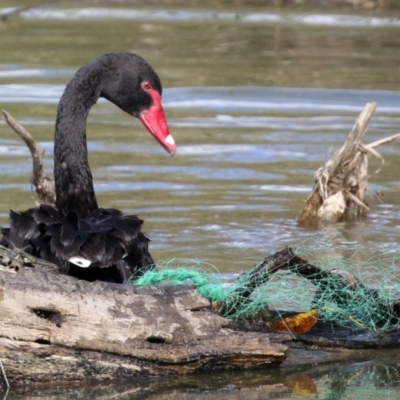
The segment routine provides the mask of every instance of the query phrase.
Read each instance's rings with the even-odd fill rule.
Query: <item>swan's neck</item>
[[[100,74],[93,74],[82,68],[75,76],[67,86],[59,103],[56,124],[54,151],[54,169],[56,196],[56,208],[63,212],[76,211],[80,217],[86,217],[98,207],[93,185],[92,175],[88,163],[86,135],[86,120],[91,107],[95,104],[100,94]]]

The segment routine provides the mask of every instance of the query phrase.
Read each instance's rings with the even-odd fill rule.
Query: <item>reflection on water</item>
[[[76,9],[72,8],[64,9],[60,7],[54,8],[51,6],[40,7],[27,10],[21,13],[21,17],[29,19],[60,20],[94,20],[152,20],[168,22],[195,21],[200,21],[246,23],[253,23],[299,25],[347,27],[369,27],[373,28],[386,27],[391,27],[395,28],[400,27],[400,19],[395,17],[389,17],[330,14],[328,15],[320,13],[279,13],[271,11],[265,12],[259,9],[257,13],[240,11],[182,10],[177,9],[167,10],[141,9],[118,9],[93,7]],[[9,12],[14,9],[4,9],[0,14]]]
[[[373,141],[400,131],[400,55],[399,14],[384,16],[324,15],[268,12],[264,10],[144,10],[132,8],[95,8],[69,9],[52,6],[30,11],[0,25],[0,108],[8,110],[27,127],[46,150],[45,171],[52,173],[52,143],[56,106],[65,84],[79,66],[101,53],[116,50],[132,50],[145,57],[157,69],[165,88],[163,100],[172,132],[178,144],[177,155],[169,158],[138,122],[103,100],[94,107],[88,121],[89,157],[100,205],[138,214],[146,220],[145,229],[152,240],[151,251],[156,260],[176,258],[196,259],[213,264],[227,277],[232,277],[284,246],[309,240],[311,246],[316,235],[330,240],[337,257],[350,257],[356,250],[360,259],[382,252],[391,253],[400,251],[399,142],[379,149],[386,160],[377,176],[373,173],[382,163],[371,159],[369,197],[371,211],[366,219],[338,223],[326,231],[298,227],[296,218],[313,184],[314,172],[343,141],[365,103],[369,101],[378,101],[378,110],[371,123],[366,141]],[[264,398],[269,394],[283,398],[302,396],[302,385],[328,399],[350,398],[355,392],[366,396],[395,395],[397,388],[397,367],[387,364],[383,366],[352,365],[319,375],[295,376],[269,378],[271,373],[216,376],[212,388],[201,397]],[[9,208],[25,209],[33,205],[29,181],[31,163],[28,152],[2,120],[0,126],[0,222],[6,223]],[[196,396],[211,380],[209,376],[182,383],[152,384],[145,387],[119,386],[126,398],[185,396]],[[384,204],[373,197],[376,190],[384,192]],[[387,374],[386,389],[379,387],[380,378]]]
[[[136,400],[143,399],[155,399],[159,400],[176,399],[230,400],[267,399],[306,399],[315,398],[327,400],[392,399],[398,399],[400,388],[400,367],[395,363],[386,360],[382,362],[361,362],[350,365],[310,367],[306,370],[286,371],[279,371],[267,370],[259,371],[212,374],[201,374],[175,379],[170,377],[156,380],[146,380],[137,382],[123,382],[116,384],[103,384],[80,386],[74,387],[73,383],[65,387],[61,386],[47,390],[42,390],[23,389],[11,392],[13,399],[24,398],[28,395],[32,398],[49,399],[103,398],[108,399],[112,398]]]
[[[259,113],[266,112],[303,114],[307,113],[326,114],[324,126],[329,129],[331,125],[331,120],[336,118],[335,114],[358,113],[365,104],[365,99],[368,98],[372,101],[379,102],[379,114],[395,114],[399,112],[397,105],[400,101],[400,93],[395,91],[337,90],[325,89],[283,88],[257,87],[240,87],[204,87],[166,88],[163,93],[163,107],[176,110],[181,113],[188,108],[194,114],[199,111],[207,111],[235,113],[240,113],[240,116],[224,115],[216,115],[215,119],[219,122],[219,127],[230,127],[229,122],[236,119],[247,122],[247,124],[241,124],[241,128],[254,127],[253,120],[260,128],[260,119],[263,123],[269,121],[268,117],[252,116],[244,119],[243,113]],[[66,85],[36,84],[2,84],[0,88],[0,102],[6,102],[52,104],[57,104]],[[186,125],[186,127],[198,127],[198,124]],[[303,129],[307,130],[308,124],[304,123]],[[106,103],[105,99],[100,99],[99,102]],[[51,73],[56,76],[55,71]]]

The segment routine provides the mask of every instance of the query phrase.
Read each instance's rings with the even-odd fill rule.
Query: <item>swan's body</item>
[[[3,235],[0,243],[10,248],[20,248],[40,258],[55,263],[65,272],[76,277],[92,281],[97,279],[120,283],[124,282],[133,274],[142,272],[153,265],[153,261],[148,251],[148,239],[141,231],[142,221],[136,216],[125,216],[119,210],[99,208],[94,191],[92,177],[87,158],[86,121],[90,109],[100,96],[106,98],[128,113],[140,119],[150,132],[169,153],[174,154],[176,147],[174,141],[168,130],[161,103],[162,86],[158,77],[150,65],[137,55],[126,53],[111,53],[97,58],[80,69],[67,86],[59,103],[56,124],[54,152],[54,171],[56,194],[56,208],[45,205],[19,213],[10,211],[10,228],[2,229]]]

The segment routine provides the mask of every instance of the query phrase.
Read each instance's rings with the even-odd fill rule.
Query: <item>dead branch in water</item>
[[[359,216],[369,210],[365,197],[368,181],[368,156],[373,155],[379,158],[384,162],[383,157],[374,149],[381,145],[392,141],[400,137],[400,133],[391,136],[366,145],[360,141],[366,132],[369,122],[376,108],[376,103],[367,103],[342,147],[316,173],[314,187],[300,213],[298,223],[304,223],[317,220],[334,222],[349,214],[352,207]]]
[[[27,146],[32,156],[33,166],[30,182],[36,187],[36,192],[39,198],[38,200],[40,204],[48,204],[54,206],[56,197],[55,192],[55,187],[53,178],[44,173],[43,168],[43,157],[45,153],[44,149],[37,145],[31,134],[20,124],[6,111],[2,110],[4,118],[7,123],[21,138]]]

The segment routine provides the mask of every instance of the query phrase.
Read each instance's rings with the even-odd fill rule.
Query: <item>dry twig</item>
[[[38,195],[40,204],[44,204],[55,205],[55,198],[56,200],[54,182],[53,178],[44,173],[43,168],[43,157],[45,152],[44,149],[37,145],[31,134],[7,112],[4,109],[2,112],[5,120],[10,127],[20,136],[27,146],[32,156],[33,164],[33,168],[30,182],[36,187],[36,192]]]
[[[384,158],[374,149],[379,146],[390,142],[400,137],[399,133],[366,145],[361,142],[362,137],[366,133],[369,122],[376,108],[376,103],[367,103],[342,147],[316,172],[314,188],[301,211],[298,222],[303,223],[319,220],[323,220],[332,222],[336,221],[349,213],[352,207],[356,210],[357,216],[369,210],[365,197],[368,181],[368,156],[372,155],[380,159],[384,164]]]

